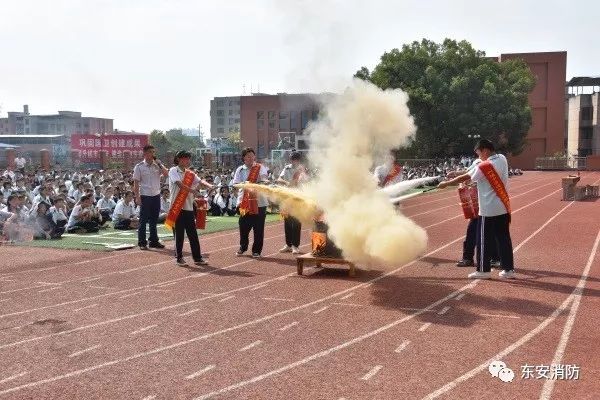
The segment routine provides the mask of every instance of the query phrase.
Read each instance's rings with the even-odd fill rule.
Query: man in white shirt
[[[134,195],[132,191],[127,191],[122,199],[120,199],[115,208],[112,217],[114,228],[120,230],[124,230],[137,229],[138,227],[139,221],[136,217],[135,204],[134,206],[133,199]]]
[[[237,205],[240,209],[239,227],[240,237],[240,247],[236,255],[241,256],[247,251],[249,244],[249,234],[252,229],[254,232],[254,237],[252,249],[252,256],[255,258],[260,258],[263,247],[264,235],[264,229],[266,217],[266,208],[268,204],[268,200],[266,196],[241,189],[238,193]],[[234,175],[233,184],[243,183],[249,181],[252,171],[258,171],[256,178],[253,183],[268,182],[268,169],[263,165],[256,163],[256,156],[253,148],[247,148],[242,151],[242,156],[244,164],[237,168]]]
[[[485,139],[481,139],[474,148],[482,162],[471,168],[468,172],[449,181],[442,182],[437,186],[441,188],[470,180],[477,184],[479,208],[479,221],[477,243],[477,271],[468,275],[474,279],[490,279],[492,248],[497,244],[502,270],[499,275],[502,278],[510,279],[514,278],[514,264],[512,242],[509,229],[511,217],[510,212],[510,203],[507,191],[508,181],[508,164],[506,158],[500,154],[496,154],[493,143]]]
[[[138,245],[143,251],[149,248],[162,248],[166,247],[159,241],[157,230],[157,222],[160,211],[160,180],[161,176],[167,176],[168,171],[160,161],[156,159],[154,146],[150,145],[146,145],[143,149],[144,153],[144,160],[136,165],[133,170],[134,192],[136,202],[140,207],[140,218],[138,232]],[[149,227],[149,239],[146,238],[146,223]]]
[[[20,154],[14,159],[14,160],[16,167],[17,170],[24,174],[25,172],[26,161],[24,157]]]
[[[297,187],[307,180],[308,177],[304,165],[302,165],[302,155],[298,152],[293,152],[290,156],[291,163],[284,167],[276,182],[293,188]],[[290,215],[287,215],[286,210],[282,210],[282,214],[284,215],[284,229],[286,245],[279,251],[282,253],[292,252],[292,254],[297,254],[301,251],[299,249],[301,238],[301,222],[297,219]]]
[[[176,200],[181,189],[186,189],[188,193],[183,203],[175,222],[174,228],[175,238],[175,251],[176,261],[178,265],[186,265],[183,255],[184,234],[188,234],[187,235],[195,265],[206,265],[207,263],[202,258],[199,240],[195,221],[194,208],[194,196],[201,196],[198,187],[201,183],[210,189],[214,188],[209,183],[199,177],[188,169],[191,159],[191,153],[185,151],[181,151],[176,154],[175,158],[177,165],[171,168],[168,173],[170,190],[171,196],[170,200],[172,205],[176,205]],[[184,182],[186,174],[193,174],[192,182],[187,186]]]

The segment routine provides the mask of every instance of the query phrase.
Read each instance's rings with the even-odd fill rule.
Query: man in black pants
[[[136,202],[140,207],[140,217],[138,231],[138,245],[143,251],[149,248],[164,248],[163,244],[159,242],[157,230],[157,222],[160,211],[160,192],[161,186],[160,181],[161,175],[166,176],[169,172],[160,161],[155,159],[155,147],[151,145],[147,145],[143,147],[144,155],[144,160],[136,165],[133,172],[134,188],[134,193]],[[149,247],[146,236],[146,224],[148,224],[150,233],[149,240]]]
[[[254,232],[254,238],[252,248],[252,256],[255,258],[260,258],[263,247],[264,231],[268,201],[265,196],[247,190],[241,189],[238,195],[237,204],[240,209],[239,227],[240,237],[240,248],[235,255],[240,256],[247,251],[249,244],[249,234],[252,229]],[[268,171],[266,167],[256,162],[256,156],[253,148],[247,148],[242,151],[242,156],[244,164],[237,168],[234,175],[233,185],[245,182],[259,183],[264,182],[268,182]]]
[[[306,169],[302,164],[302,155],[298,152],[293,152],[290,156],[291,163],[285,166],[281,173],[277,182],[290,187],[297,187],[307,179]],[[284,227],[286,246],[280,249],[280,253],[292,252],[292,254],[297,254],[301,251],[299,249],[301,237],[301,224],[299,220],[293,216],[287,215],[286,210],[282,210],[282,215],[284,215]]]
[[[187,195],[180,208],[179,213],[175,221],[174,231],[175,235],[175,251],[176,261],[178,265],[186,265],[183,255],[184,234],[187,234],[195,265],[207,265],[206,261],[202,257],[200,247],[198,234],[196,229],[195,216],[193,209],[194,196],[201,196],[197,188],[200,183],[212,190],[212,185],[201,179],[194,173],[187,169],[190,165],[191,153],[185,151],[181,151],[176,154],[175,161],[176,165],[169,170],[169,181],[171,197],[171,208],[177,207],[177,201],[179,193],[183,189],[188,191]],[[186,175],[192,178],[186,185]]]
[[[477,243],[477,237],[479,218],[474,218],[469,220],[467,228],[465,241],[463,243],[463,252],[462,258],[456,265],[459,267],[470,267],[474,266],[475,251]],[[495,268],[499,268],[500,264],[497,253],[497,246],[493,246],[490,250],[491,262],[491,266]]]
[[[448,181],[441,182],[437,187],[442,188],[471,180],[478,186],[479,213],[477,239],[477,270],[467,276],[472,279],[490,279],[491,261],[493,250],[497,245],[498,253],[503,271],[499,273],[499,278],[510,279],[515,278],[513,252],[509,228],[511,219],[511,212],[510,201],[507,190],[508,178],[508,165],[505,156],[495,153],[494,143],[482,138],[475,146],[475,152],[482,161],[477,166],[466,173]]]

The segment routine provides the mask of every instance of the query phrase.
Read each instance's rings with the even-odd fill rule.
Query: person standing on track
[[[252,248],[252,257],[256,258],[260,258],[263,247],[265,222],[266,218],[266,210],[268,203],[266,196],[258,194],[253,191],[244,189],[240,189],[238,193],[237,205],[240,213],[239,223],[240,241],[240,247],[236,254],[237,256],[241,256],[247,251],[249,244],[249,234],[252,229],[254,232],[254,238]],[[251,148],[245,148],[242,152],[242,156],[244,164],[237,168],[234,174],[233,185],[245,182],[255,183],[268,182],[268,171],[266,167],[256,162],[256,156],[255,151]]]
[[[396,151],[392,150],[385,163],[376,167],[374,171],[374,177],[376,180],[379,187],[384,187],[401,182],[403,180],[402,173],[402,167],[397,160],[398,159]]]
[[[168,171],[160,161],[156,159],[154,145],[147,145],[143,147],[144,160],[135,165],[133,172],[134,188],[134,193],[136,202],[140,207],[140,215],[138,231],[138,245],[141,250],[148,250],[148,247],[153,248],[162,248],[166,247],[159,241],[157,230],[157,222],[160,211],[160,192],[161,186],[160,182],[161,176],[168,176]],[[149,236],[148,241],[146,235],[146,224],[149,225]]]
[[[510,279],[514,278],[514,263],[512,243],[509,229],[511,217],[510,199],[506,188],[508,183],[508,164],[505,156],[496,153],[493,143],[486,139],[480,139],[475,147],[475,151],[481,160],[481,162],[464,174],[450,180],[441,182],[437,187],[442,188],[471,180],[478,185],[479,217],[477,239],[477,271],[469,274],[469,278],[476,279],[490,279],[492,248],[497,245],[502,271],[498,274],[502,278]]]
[[[302,163],[302,156],[300,152],[293,152],[290,156],[290,164],[286,165],[282,171],[277,181],[279,183],[291,187],[297,187],[308,178],[305,167]],[[297,219],[289,215],[283,209],[282,214],[284,217],[284,229],[286,246],[281,249],[280,253],[292,252],[292,254],[297,254],[301,251],[299,249],[301,237],[301,222]]]
[[[201,196],[198,187],[201,184],[212,190],[214,187],[204,180],[199,178],[196,174],[189,169],[191,156],[191,153],[187,151],[180,151],[176,154],[174,162],[176,165],[169,170],[169,183],[171,196],[170,200],[171,206],[165,221],[165,225],[174,229],[175,237],[175,249],[176,263],[179,265],[186,265],[183,255],[184,234],[187,234],[195,265],[205,265],[208,263],[202,258],[198,234],[196,229],[195,216],[193,208],[194,196]]]

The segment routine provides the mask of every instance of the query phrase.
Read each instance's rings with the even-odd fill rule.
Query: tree
[[[230,147],[235,150],[239,152],[241,149],[241,142],[242,144],[241,134],[239,130],[235,130],[235,131],[230,132],[227,137],[228,147]]]
[[[163,131],[159,130],[153,130],[150,134],[150,139],[149,137],[150,142],[156,149],[157,154],[158,158],[164,159],[169,148],[169,142],[165,135]]]
[[[531,122],[531,112],[528,103],[528,94],[534,86],[534,77],[523,60],[513,60],[500,63],[485,57],[485,53],[474,49],[469,42],[446,39],[441,45],[423,38],[420,43],[416,41],[409,45],[403,45],[402,50],[394,49],[383,54],[379,63],[371,73],[365,66],[355,73],[355,77],[370,81],[382,89],[400,88],[409,94],[408,108],[415,119],[417,130],[407,149],[413,156],[425,158],[473,153],[474,136],[486,137],[495,142],[501,151],[518,154],[522,151]]]

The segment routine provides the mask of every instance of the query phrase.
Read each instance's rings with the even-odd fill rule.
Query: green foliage
[[[196,148],[202,147],[199,137],[183,135],[182,129],[171,129],[165,132],[158,130],[153,130],[150,134],[150,143],[156,148],[158,157],[165,160],[168,151],[174,153],[180,150],[187,150],[191,151]]]
[[[485,53],[474,49],[469,42],[446,39],[440,44],[424,39],[409,45],[403,45],[402,50],[394,49],[383,54],[379,63],[371,73],[365,66],[355,73],[356,78],[368,80],[383,89],[400,88],[409,94],[408,106],[418,128],[408,148],[410,154],[417,157],[424,158],[473,153],[474,136],[485,137],[495,142],[501,151],[517,154],[522,151],[531,122],[531,114],[528,102],[528,94],[534,86],[534,78],[525,62],[521,60],[513,60],[500,63],[485,57]]]

